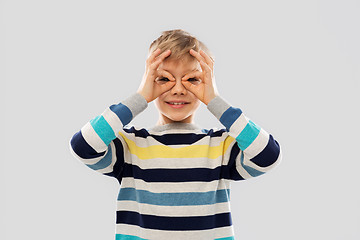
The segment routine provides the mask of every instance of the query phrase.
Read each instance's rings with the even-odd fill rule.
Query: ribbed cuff
[[[142,95],[138,93],[134,93],[129,97],[122,101],[121,103],[127,106],[130,110],[132,112],[133,118],[143,111],[148,107],[148,104],[146,100]]]
[[[220,118],[222,115],[231,105],[224,100],[223,98],[218,95],[214,98],[208,103],[207,108],[216,118],[220,120]]]

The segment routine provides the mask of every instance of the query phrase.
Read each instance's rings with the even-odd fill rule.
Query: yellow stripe
[[[135,142],[129,139],[123,134],[120,131],[119,133],[127,143],[130,153],[136,155],[140,159],[166,158],[206,158],[215,159],[222,155],[226,152],[228,148],[236,139],[228,135],[224,141],[223,141],[217,146],[210,147],[209,145],[193,145],[175,148],[170,146],[162,145],[154,145],[147,147],[140,147],[135,144]]]

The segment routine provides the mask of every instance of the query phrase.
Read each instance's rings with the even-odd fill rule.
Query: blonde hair
[[[203,42],[202,42],[183,29],[175,29],[173,30],[162,31],[162,35],[152,42],[149,48],[148,56],[150,56],[157,48],[161,48],[161,53],[169,49],[171,50],[171,54],[164,60],[181,60],[187,62],[197,61],[189,52],[190,49],[197,51],[203,50],[212,60],[216,60],[212,54]]]

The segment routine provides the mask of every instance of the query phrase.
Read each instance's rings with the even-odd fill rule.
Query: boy
[[[185,31],[178,29],[163,32],[161,36],[151,44],[142,81],[136,93],[117,104],[113,104],[100,115],[92,119],[75,134],[70,141],[70,148],[74,156],[92,169],[106,175],[114,177],[119,181],[120,187],[117,201],[116,224],[116,240],[168,239],[225,240],[233,240],[234,236],[230,210],[230,182],[242,180],[258,176],[270,170],[280,162],[281,158],[280,146],[273,136],[247,118],[241,110],[230,105],[220,97],[216,89],[213,71],[214,61],[205,45]],[[137,115],[145,109],[153,99],[159,112],[159,119],[156,125],[149,129],[125,126]],[[224,129],[203,129],[194,124],[194,115],[201,102],[207,105],[207,109],[224,125]]]

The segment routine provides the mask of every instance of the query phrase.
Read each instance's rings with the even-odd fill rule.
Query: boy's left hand
[[[201,50],[197,52],[192,49],[188,52],[197,59],[202,69],[202,72],[197,70],[187,74],[182,78],[182,82],[186,89],[193,93],[200,101],[207,105],[212,99],[218,95],[217,87],[216,86],[215,79],[213,71],[214,66],[214,62],[205,52]],[[200,79],[200,83],[195,83],[187,81],[190,78],[195,78]]]

